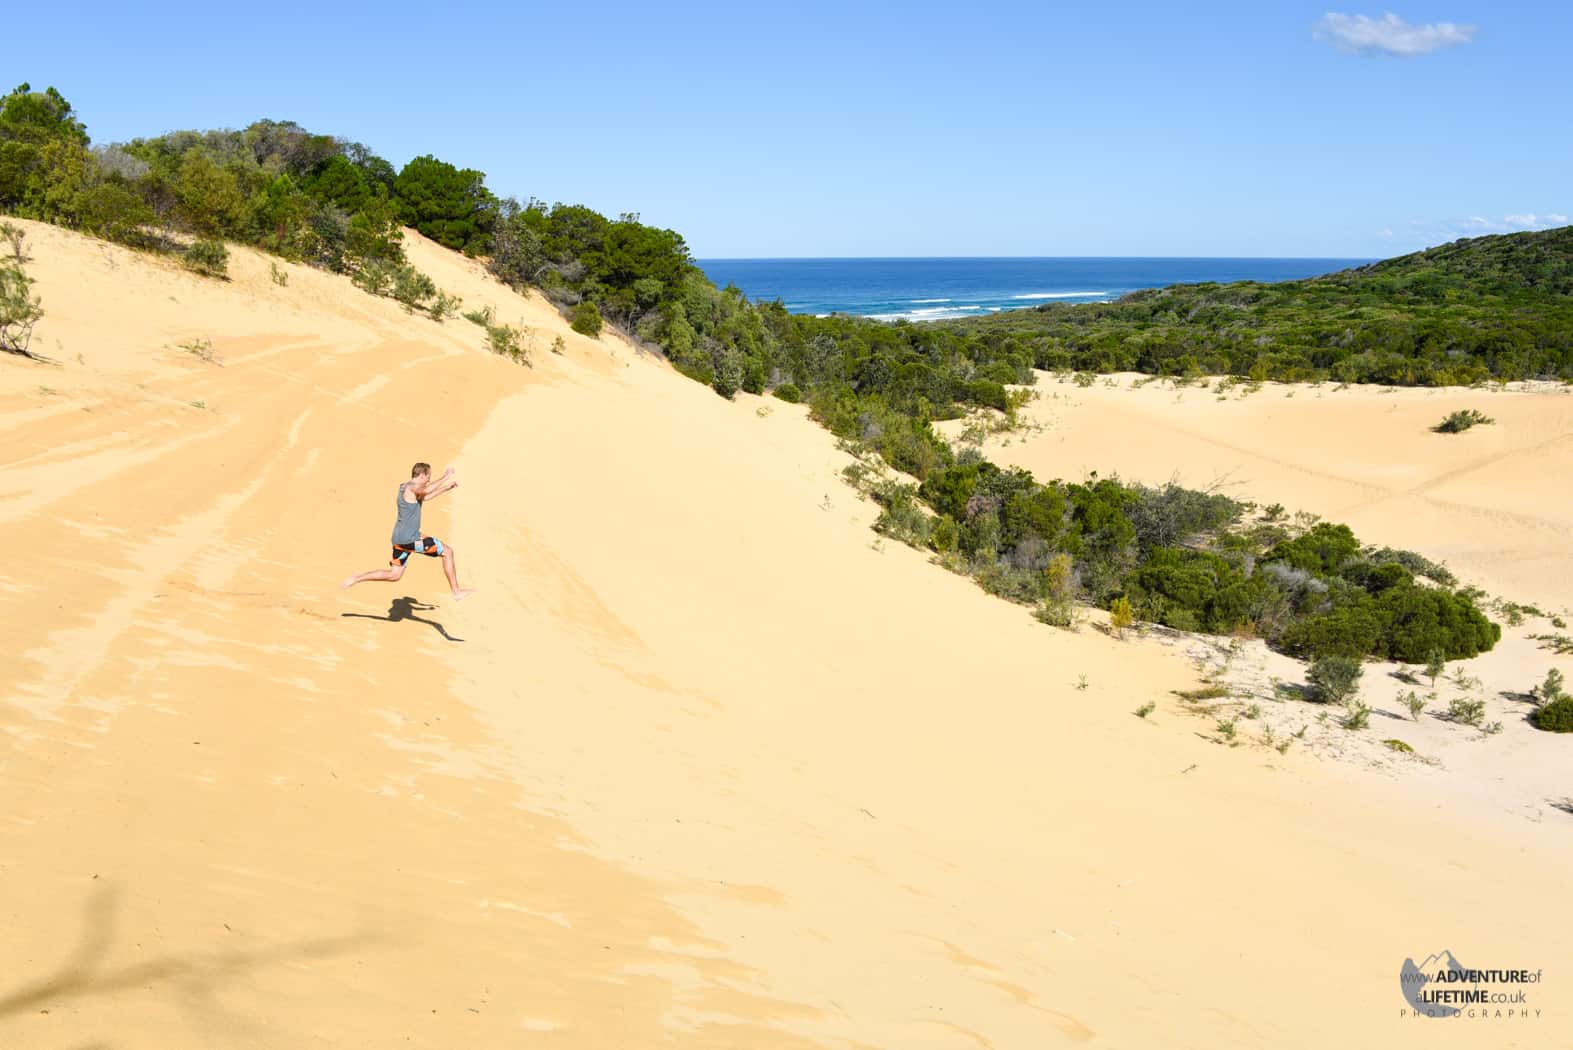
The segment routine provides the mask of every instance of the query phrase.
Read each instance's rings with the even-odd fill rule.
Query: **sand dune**
[[[844,458],[798,408],[745,397],[729,404],[615,340],[574,336],[546,304],[502,290],[474,265],[412,238],[410,256],[471,308],[487,302],[539,335],[533,370],[486,355],[474,325],[414,318],[336,278],[295,267],[279,288],[264,258],[236,249],[229,284],[28,223],[46,310],[36,346],[60,367],[0,360],[7,561],[0,568],[0,609],[14,655],[0,707],[0,900],[0,1047],[420,1046],[741,1047],[1553,1046],[1573,1038],[1566,1002],[1573,932],[1560,907],[1573,848],[1564,827],[1487,819],[1463,799],[1306,756],[1227,750],[1200,738],[1166,695],[1196,679],[1177,649],[1050,630],[905,549],[875,549],[871,510],[835,479]],[[456,607],[429,562],[398,583],[337,592],[339,578],[384,559],[393,487],[415,458],[457,465],[462,487],[427,513],[481,593]],[[1447,948],[1469,965],[1546,968],[1535,1020],[1402,1019],[1399,967]],[[220,366],[178,348],[210,338]],[[1147,698],[1161,704],[1154,724],[1129,713]]]
[[[1465,389],[1347,387],[1268,384],[1253,394],[1238,388],[1221,398],[1214,389],[1151,383],[1133,389],[1137,376],[1117,376],[1085,388],[1040,373],[1039,397],[1025,413],[1038,431],[990,441],[987,451],[999,462],[1024,466],[1043,477],[1079,478],[1092,469],[1154,484],[1176,477],[1197,488],[1220,482],[1229,495],[1309,512],[1350,525],[1365,542],[1416,549],[1445,562],[1464,579],[1513,600],[1562,609],[1573,603],[1573,494],[1554,480],[1573,476],[1573,388],[1565,386]],[[1453,410],[1479,408],[1497,421],[1454,436],[1429,430]]]

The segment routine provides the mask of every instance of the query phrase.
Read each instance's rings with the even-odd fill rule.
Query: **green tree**
[[[603,319],[599,310],[593,302],[585,301],[580,303],[574,308],[571,318],[571,326],[574,331],[592,337],[598,337],[603,327]]]
[[[471,252],[482,251],[491,226],[496,200],[485,187],[483,173],[472,169],[460,169],[427,154],[410,160],[395,180],[394,189],[403,219],[425,236],[449,248]]]
[[[54,218],[46,209],[45,197],[60,174],[46,147],[55,144],[54,158],[85,152],[89,139],[84,125],[78,120],[70,103],[52,86],[43,92],[35,92],[24,82],[0,100],[0,209],[35,213],[40,218]]]

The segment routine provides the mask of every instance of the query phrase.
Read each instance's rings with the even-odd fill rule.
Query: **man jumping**
[[[430,464],[421,462],[414,465],[411,472],[411,480],[398,486],[396,523],[391,537],[392,551],[389,568],[365,572],[346,578],[342,585],[344,590],[360,582],[377,581],[398,581],[404,573],[410,555],[418,552],[427,556],[441,558],[454,600],[461,600],[471,595],[474,591],[460,588],[457,577],[453,548],[434,537],[421,535],[421,517],[423,504],[457,487],[453,468],[449,467],[440,478],[432,479]]]

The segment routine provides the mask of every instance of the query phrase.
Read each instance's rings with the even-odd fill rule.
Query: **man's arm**
[[[428,481],[418,495],[423,502],[432,500],[456,487],[459,483],[452,477],[454,469],[450,466],[439,479]]]
[[[441,482],[436,482],[426,489],[420,498],[424,502],[428,502],[440,496],[457,487],[458,481],[449,479]]]

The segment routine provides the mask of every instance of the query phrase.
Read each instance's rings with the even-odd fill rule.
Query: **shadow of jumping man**
[[[446,640],[453,642],[461,642],[465,640],[450,635],[441,623],[415,615],[415,611],[429,611],[437,606],[420,602],[408,596],[394,599],[386,616],[377,616],[359,613],[341,613],[342,618],[362,618],[397,623],[407,620],[431,626]]]

